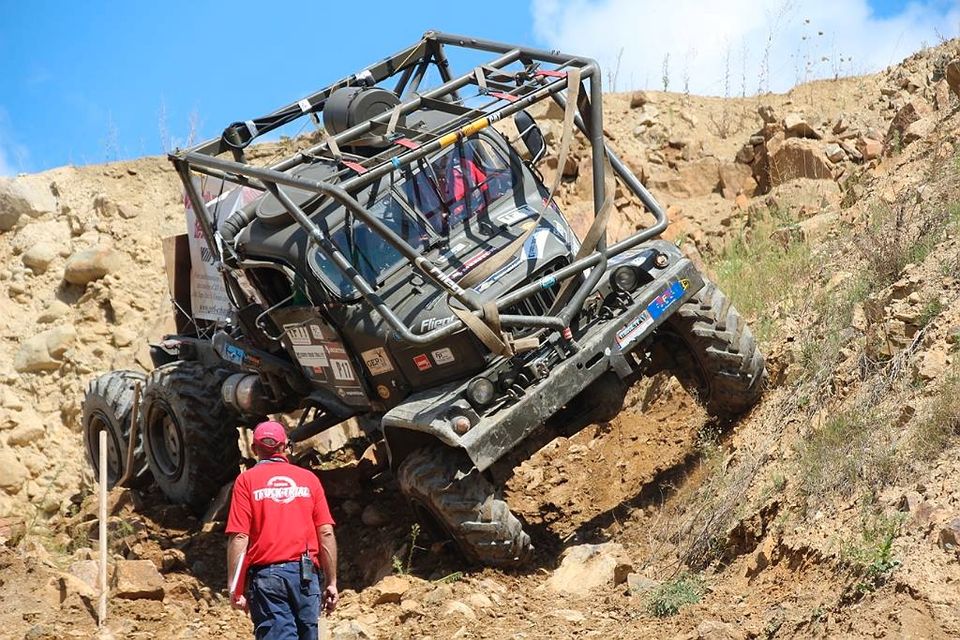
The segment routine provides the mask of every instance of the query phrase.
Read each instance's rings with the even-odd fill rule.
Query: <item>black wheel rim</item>
[[[175,479],[179,477],[183,469],[184,459],[183,435],[179,425],[169,410],[167,406],[158,406],[149,417],[149,424],[147,436],[149,440],[152,461],[157,472],[168,478]]]

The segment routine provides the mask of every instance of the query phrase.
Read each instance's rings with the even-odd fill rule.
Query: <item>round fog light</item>
[[[621,266],[614,270],[611,277],[611,286],[616,290],[629,293],[635,291],[639,285],[639,279],[635,269],[630,266]]]
[[[479,406],[485,406],[489,404],[493,401],[495,393],[495,388],[493,383],[485,377],[480,377],[471,381],[468,385],[466,391],[467,399],[473,404]]]
[[[463,435],[470,429],[471,425],[470,421],[467,417],[463,416],[458,416],[454,418],[452,423],[454,431],[459,435]]]

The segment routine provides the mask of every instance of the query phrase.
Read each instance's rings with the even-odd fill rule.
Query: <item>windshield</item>
[[[508,163],[494,147],[482,139],[474,138],[457,143],[445,153],[428,161],[422,160],[415,165],[405,167],[403,190],[413,208],[420,213],[437,233],[443,236],[449,235],[451,229],[489,209],[493,203],[514,191],[514,176]]]
[[[363,277],[370,283],[378,283],[385,273],[403,259],[399,251],[388,243],[386,239],[353,216],[348,216],[349,225],[341,225],[332,235],[332,240]],[[408,213],[402,204],[389,191],[385,194],[380,194],[374,202],[364,204],[373,215],[403,239],[415,250],[422,251],[428,242],[429,234],[424,224]],[[315,251],[317,265],[327,279],[332,282],[341,296],[349,297],[356,292],[350,283],[329,259],[320,251]]]
[[[396,189],[381,190],[378,182],[357,198],[370,212],[409,244],[416,251],[423,252],[431,243],[431,230],[442,237],[449,236],[450,230],[486,211],[497,201],[514,191],[514,176],[510,166],[501,154],[490,144],[478,138],[458,142],[441,155],[405,167],[401,174],[402,182]],[[346,222],[330,233],[333,241],[366,281],[375,285],[403,259],[402,255],[381,236],[349,214]],[[320,250],[314,254],[316,267],[341,297],[350,298],[357,294],[352,284]],[[401,194],[405,196],[410,210],[401,200]]]

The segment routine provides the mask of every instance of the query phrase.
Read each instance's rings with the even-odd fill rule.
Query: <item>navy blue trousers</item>
[[[251,568],[248,577],[247,598],[257,640],[317,640],[320,609],[320,587],[319,572],[315,571],[309,584],[301,583],[298,561]]]

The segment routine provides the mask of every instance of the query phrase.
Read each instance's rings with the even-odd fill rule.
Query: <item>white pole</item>
[[[109,464],[107,446],[107,431],[104,429],[99,432],[99,541],[100,561],[99,570],[100,592],[98,619],[98,627],[102,629],[106,617],[108,588],[107,579],[107,472]]]

